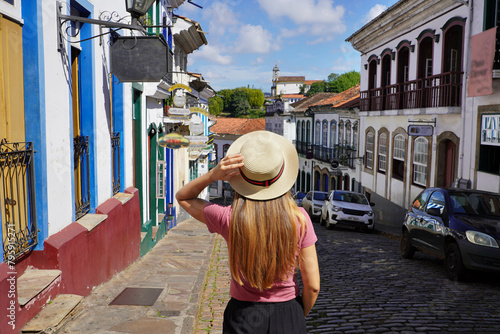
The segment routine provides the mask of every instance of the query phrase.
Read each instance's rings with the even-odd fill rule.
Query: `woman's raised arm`
[[[180,206],[194,218],[204,223],[203,209],[209,202],[198,198],[199,194],[208,186],[213,182],[220,180],[227,181],[239,174],[239,170],[243,165],[243,156],[240,154],[235,154],[224,157],[215,168],[186,184],[176,193],[176,198]]]

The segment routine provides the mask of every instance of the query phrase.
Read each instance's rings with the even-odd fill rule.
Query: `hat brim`
[[[255,131],[244,135],[234,141],[227,151],[226,155],[240,153],[241,148],[246,142],[251,141],[262,136],[267,136],[268,139],[278,144],[284,157],[285,164],[283,173],[277,181],[270,186],[266,187],[251,184],[244,180],[242,176],[238,175],[230,179],[229,182],[232,188],[241,195],[247,198],[255,200],[264,200],[273,199],[281,196],[291,189],[297,178],[299,161],[295,146],[289,140],[282,136],[268,131]]]

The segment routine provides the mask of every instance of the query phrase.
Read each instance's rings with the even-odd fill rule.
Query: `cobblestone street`
[[[500,276],[483,273],[474,273],[466,283],[452,282],[445,277],[442,261],[417,251],[413,260],[404,260],[399,253],[399,241],[379,234],[365,234],[348,230],[327,230],[315,222],[315,229],[319,239],[317,245],[321,276],[321,291],[316,304],[308,318],[308,333],[458,333],[500,333]]]
[[[321,274],[321,291],[316,304],[307,320],[309,333],[500,333],[500,276],[486,273],[473,273],[467,282],[461,283],[449,281],[445,276],[441,261],[425,254],[417,252],[413,260],[404,260],[399,254],[399,241],[380,234],[368,234],[347,230],[327,230],[317,223],[313,223],[318,237],[317,247]],[[224,241],[219,235],[215,243],[214,250],[205,285],[195,333],[221,333],[224,307],[229,299],[229,275],[227,249]]]

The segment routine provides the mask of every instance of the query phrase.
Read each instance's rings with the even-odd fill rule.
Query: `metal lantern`
[[[156,0],[125,0],[126,2],[126,10],[134,16],[139,17],[145,15],[155,1]]]

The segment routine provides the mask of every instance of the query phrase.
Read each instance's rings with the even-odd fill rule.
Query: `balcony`
[[[450,72],[437,75],[393,85],[360,92],[360,111],[376,111],[402,109],[445,107],[457,107],[461,106],[462,82],[463,72]]]

